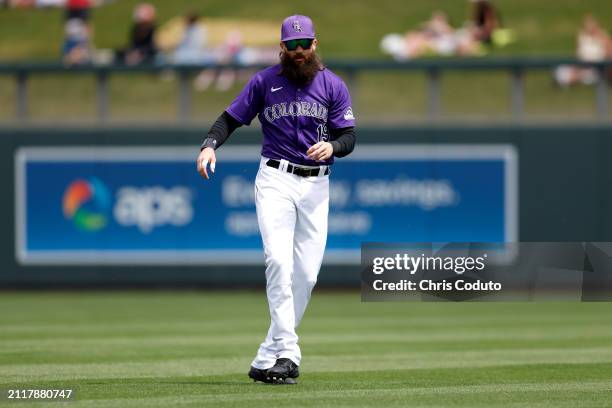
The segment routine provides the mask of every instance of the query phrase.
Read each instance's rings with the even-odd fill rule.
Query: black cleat
[[[252,366],[251,367],[248,373],[248,376],[256,382],[258,381],[266,383],[271,383],[272,381],[267,380],[267,370],[259,369]]]
[[[287,377],[283,382],[283,384],[288,385],[293,385],[298,384],[297,380],[295,378]]]
[[[291,360],[287,358],[281,358],[276,361],[274,366],[267,370],[266,377],[267,381],[278,384],[297,384],[295,378],[299,377],[299,369],[298,365]]]

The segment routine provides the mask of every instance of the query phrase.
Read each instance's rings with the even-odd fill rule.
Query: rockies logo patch
[[[293,27],[294,31],[298,32],[302,32],[302,29],[299,21],[297,20],[296,19],[293,23]]]
[[[344,114],[344,119],[347,120],[353,120],[355,119],[353,113],[352,109],[353,108],[349,107]]]

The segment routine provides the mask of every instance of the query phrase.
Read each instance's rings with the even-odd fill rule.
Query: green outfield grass
[[[280,386],[249,382],[245,373],[267,327],[267,308],[263,292],[222,292],[1,293],[0,302],[0,388],[75,388],[78,406],[107,407],[225,406],[245,407],[301,406],[428,407],[607,407],[612,393],[612,305],[604,303],[512,303],[361,303],[358,293],[316,292],[300,331],[303,356],[299,386]],[[0,405],[24,407],[41,403],[7,403],[5,399]]]

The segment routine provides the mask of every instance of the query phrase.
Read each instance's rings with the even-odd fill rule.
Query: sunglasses
[[[310,49],[311,45],[312,45],[313,39],[294,39],[292,40],[284,41],[285,47],[286,45],[287,50],[291,51],[295,51],[296,50],[298,46],[300,46],[305,50]]]

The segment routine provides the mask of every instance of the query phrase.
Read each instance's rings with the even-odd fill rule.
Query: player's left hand
[[[333,152],[333,147],[331,143],[327,142],[321,141],[310,147],[307,152],[308,157],[314,160],[319,161],[323,161],[328,159],[332,156]]]

